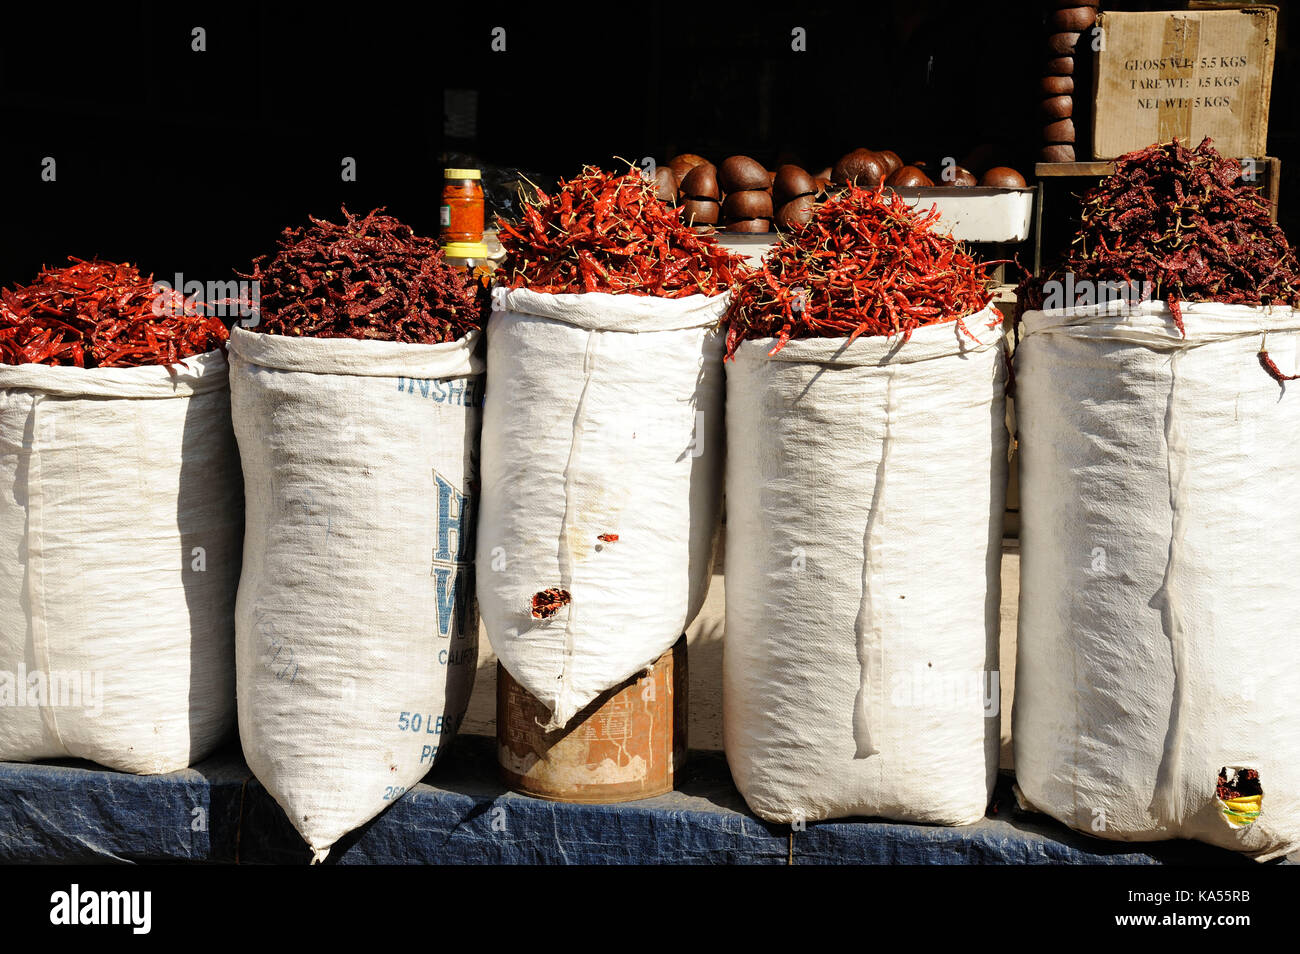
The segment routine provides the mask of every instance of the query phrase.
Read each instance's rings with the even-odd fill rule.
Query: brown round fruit
[[[1040,102],[1040,113],[1045,117],[1052,120],[1066,119],[1072,117],[1073,99],[1072,95],[1061,95],[1046,98]]]
[[[718,202],[706,199],[688,199],[681,203],[683,210],[681,221],[689,225],[714,225],[720,220],[720,206]]]
[[[1089,29],[1095,24],[1097,16],[1097,8],[1090,6],[1075,6],[1066,8],[1059,8],[1049,15],[1047,23],[1048,29],[1054,32],[1063,31],[1083,31]]]
[[[1072,143],[1076,140],[1075,128],[1072,119],[1066,118],[1044,125],[1043,130],[1043,140],[1047,142]]]
[[[678,194],[676,177],[671,167],[663,166],[657,166],[655,173],[654,181],[657,197],[662,201],[671,203],[675,202]]]
[[[759,163],[750,157],[738,155],[726,158],[718,168],[718,184],[724,192],[764,189],[770,184],[766,169]]]
[[[771,230],[771,220],[764,218],[757,218],[753,219],[727,220],[726,231],[736,233],[765,233]]]
[[[973,173],[961,166],[954,166],[951,173],[952,179],[947,178],[942,171],[939,177],[933,184],[940,187],[969,187],[977,185],[977,179]]]
[[[845,155],[836,164],[831,178],[838,183],[856,183],[859,187],[874,188],[885,179],[887,166],[885,160],[871,150],[860,148]]]
[[[1073,74],[1074,70],[1074,56],[1058,56],[1048,60],[1046,66],[1046,71],[1047,75],[1069,76]]]
[[[899,155],[895,152],[891,150],[883,150],[876,153],[885,161],[886,171],[886,178],[899,169],[903,167],[904,163]]]
[[[758,219],[759,218],[770,219],[773,214],[773,204],[771,195],[764,190],[743,190],[729,193],[721,206],[723,215],[728,220]]]
[[[684,177],[694,168],[707,162],[700,157],[688,154],[683,156],[675,157],[668,164],[674,175],[679,189]]]
[[[816,179],[824,179],[829,181],[833,179],[833,168],[828,166],[819,172],[813,177]]]
[[[680,169],[683,176],[691,169],[699,165],[703,164],[708,161],[699,155],[686,153],[675,156],[669,160],[668,165],[676,171]]]
[[[1079,42],[1081,34],[1077,32],[1060,32],[1051,35],[1047,42],[1047,48],[1050,55],[1059,56],[1073,55]]]
[[[1043,77],[1040,81],[1040,92],[1045,96],[1073,95],[1074,83],[1072,76],[1049,76]]]
[[[679,188],[680,195],[684,197],[710,199],[717,201],[721,198],[716,169],[711,163],[706,162],[692,168],[683,178]]]
[[[783,204],[795,198],[812,193],[816,191],[816,185],[813,178],[802,167],[787,164],[780,167],[774,174],[773,189],[774,198]]]
[[[999,166],[990,169],[983,175],[979,181],[980,186],[999,188],[1026,188],[1026,181],[1022,175],[1015,170],[1004,166]]]
[[[900,168],[888,178],[886,184],[892,187],[901,187],[905,188],[918,187],[929,187],[934,185],[933,180],[923,171],[915,165],[909,165]]]
[[[811,195],[802,195],[782,205],[776,216],[776,223],[779,228],[787,231],[792,230],[807,224],[811,219],[814,210],[815,198]]]
[[[1074,144],[1051,144],[1043,147],[1039,154],[1042,161],[1047,162],[1074,162],[1076,154]]]

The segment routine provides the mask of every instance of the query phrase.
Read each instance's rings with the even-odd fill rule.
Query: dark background
[[[744,152],[769,165],[789,159],[816,171],[854,147],[892,148],[908,159],[963,156],[979,144],[991,144],[1001,160],[1031,174],[1038,143],[1037,101],[1046,3],[971,4],[912,0],[844,5],[810,1],[784,7],[688,4],[576,5],[533,13],[446,14],[441,6],[284,6],[136,3],[45,6],[0,12],[0,216],[0,284],[30,281],[41,264],[59,264],[69,255],[131,261],[159,276],[223,280],[272,247],[281,227],[335,214],[343,201],[358,213],[380,204],[428,235],[436,232],[442,168],[448,161],[520,167],[543,179],[572,173],[585,162],[614,166],[613,156],[665,159],[682,150],[719,158]],[[1300,162],[1300,66],[1287,42],[1288,4],[1282,3],[1268,151],[1283,158],[1282,221],[1294,237],[1300,229],[1296,162]],[[1102,3],[1105,9],[1170,9],[1179,3]],[[807,53],[790,51],[793,26],[807,29]],[[190,30],[206,28],[207,52],[192,52]],[[506,52],[490,50],[493,26],[506,27]],[[357,160],[357,182],[340,181],[344,156]],[[57,161],[57,182],[40,180],[45,155]],[[448,90],[475,91],[475,108],[443,107],[466,96]]]

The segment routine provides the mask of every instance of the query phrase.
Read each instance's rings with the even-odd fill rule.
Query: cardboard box
[[[1263,157],[1265,150],[1277,26],[1277,7],[1252,5],[1230,9],[1165,12],[1104,12],[1099,15],[1100,34],[1093,39],[1096,53],[1093,153],[1096,159],[1110,159],[1139,148],[1176,137],[1194,147],[1208,134],[1221,154],[1239,157]]]

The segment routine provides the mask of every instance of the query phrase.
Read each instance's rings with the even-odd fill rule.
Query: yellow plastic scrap
[[[1227,819],[1229,825],[1235,828],[1240,828],[1248,826],[1258,819],[1262,813],[1262,795],[1250,795],[1221,800],[1223,812]]]

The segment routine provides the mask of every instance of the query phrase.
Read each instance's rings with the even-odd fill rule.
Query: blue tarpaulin
[[[1045,816],[1021,811],[1012,796],[1010,776],[1002,776],[987,816],[977,825],[950,828],[901,824],[867,819],[809,823],[803,831],[761,821],[746,810],[720,752],[694,751],[674,793],[611,806],[554,803],[508,792],[497,780],[493,739],[468,735],[455,742],[444,763],[374,820],[340,840],[325,863],[657,864],[846,863],[939,864],[1255,864],[1231,852],[1187,841],[1138,844],[1103,841],[1069,831]],[[0,763],[0,863],[174,862],[307,864],[312,854],[273,799],[248,771],[236,743],[191,769],[162,776],[129,776],[75,760],[36,764]]]

